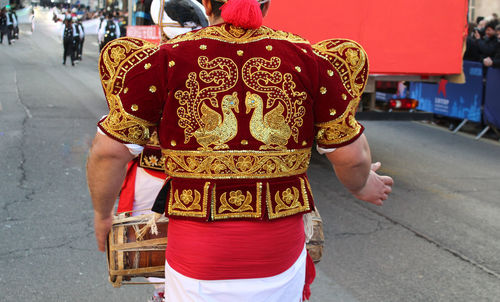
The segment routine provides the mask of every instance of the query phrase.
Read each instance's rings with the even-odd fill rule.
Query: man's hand
[[[488,58],[483,59],[483,63],[485,67],[491,67],[493,65],[493,61],[490,57],[486,57]]]
[[[110,215],[106,217],[102,217],[99,213],[95,213],[94,218],[94,223],[95,235],[99,251],[104,252],[106,247],[106,240],[112,226],[112,216]]]
[[[125,145],[105,135],[97,133],[89,154],[87,165],[87,180],[94,210],[94,220],[95,234],[99,251],[105,251],[106,238],[110,230],[112,223],[112,213],[113,207],[125,178],[127,163],[134,158]]]
[[[371,159],[370,150],[365,136],[361,135],[357,140],[348,145],[338,148],[334,151],[326,154],[333,166],[337,176],[341,183],[358,199],[378,205],[382,205],[383,201],[387,199],[388,195],[392,190],[393,181],[391,177],[378,175],[376,172],[381,166],[379,162],[372,164]]]
[[[380,206],[384,203],[382,202],[387,199],[389,194],[392,192],[393,179],[391,177],[378,175],[376,172],[381,166],[380,162],[372,163],[370,172],[367,180],[364,186],[360,190],[356,192],[352,192],[355,197],[361,200]]]

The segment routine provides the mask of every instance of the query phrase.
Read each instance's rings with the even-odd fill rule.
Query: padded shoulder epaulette
[[[313,45],[314,54],[328,61],[337,72],[345,88],[351,95],[354,98],[361,96],[365,87],[368,77],[369,72],[367,55],[363,48],[357,43],[351,40],[343,39],[329,39]]]
[[[147,58],[152,54],[158,51],[159,47],[155,44],[140,39],[125,37],[114,40],[106,45],[101,52],[99,60],[99,70],[102,84],[106,94],[113,93],[117,93],[122,87],[124,75],[132,68],[139,63]]]

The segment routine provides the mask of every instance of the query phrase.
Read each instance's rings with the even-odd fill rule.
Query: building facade
[[[489,17],[494,13],[495,13],[500,16],[500,1],[496,0],[469,0],[469,19],[470,21],[474,21],[478,16]]]

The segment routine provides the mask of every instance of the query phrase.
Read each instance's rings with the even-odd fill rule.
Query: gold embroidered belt
[[[146,145],[143,151],[140,155],[139,160],[139,166],[143,168],[161,171],[165,171],[165,160],[162,154],[161,150],[159,146],[154,146]]]
[[[304,149],[300,149],[280,151],[231,150],[219,151],[204,151],[162,150],[165,166],[165,173],[173,177],[186,178],[211,179],[257,179],[274,178],[291,176],[305,173],[309,164],[311,153],[310,147]]]

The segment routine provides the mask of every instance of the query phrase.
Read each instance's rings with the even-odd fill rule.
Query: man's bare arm
[[[338,178],[345,187],[358,199],[378,205],[382,205],[383,201],[387,199],[388,195],[392,190],[393,181],[391,177],[377,175],[376,170],[380,167],[380,163],[372,164],[370,150],[366,138],[363,134],[354,142],[346,146],[339,148],[332,152],[325,154],[332,164]]]
[[[89,155],[87,163],[87,180],[94,210],[94,224],[97,243],[100,251],[105,251],[106,238],[112,225],[112,211],[125,177],[127,163],[134,158],[134,157],[123,144],[112,139],[103,134],[97,133],[94,139]]]

